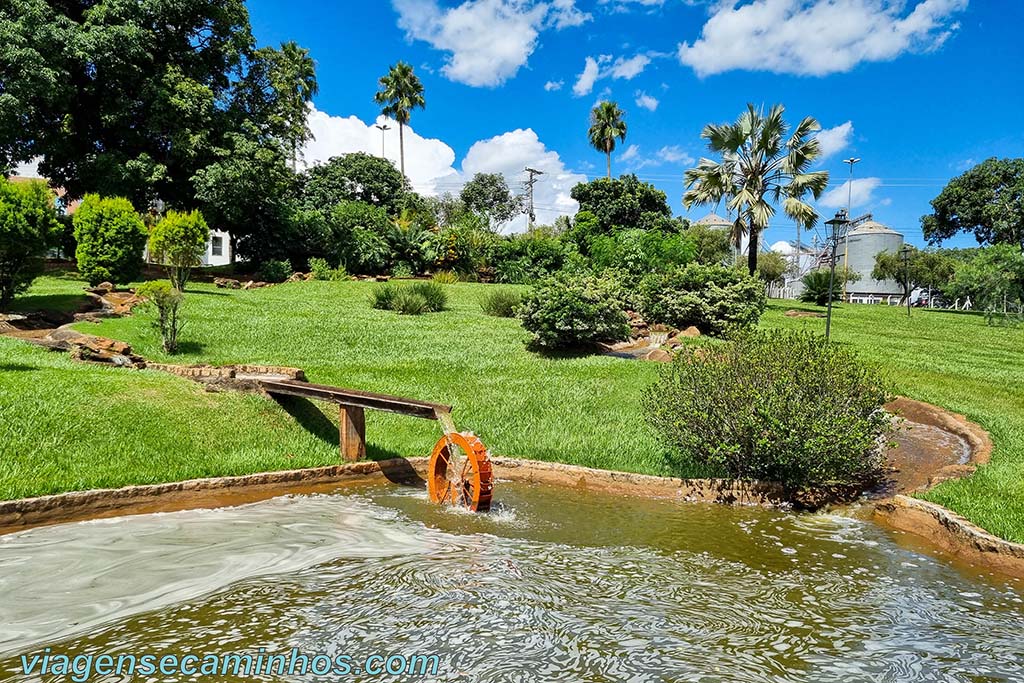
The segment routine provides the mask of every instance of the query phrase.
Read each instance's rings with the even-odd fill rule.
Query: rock
[[[685,330],[681,331],[678,335],[683,337],[692,338],[700,337],[701,333],[699,329],[694,326],[690,326]]]
[[[390,277],[386,275],[380,275],[373,278],[376,282],[388,282],[390,279]]]
[[[691,326],[686,329],[677,333],[666,342],[670,347],[675,348],[684,345],[687,339],[696,338],[701,336],[699,329],[694,326]]]
[[[89,291],[99,294],[104,294],[115,291],[115,287],[113,283],[105,281],[89,289]]]
[[[288,283],[292,283],[301,281],[305,281],[309,279],[306,274],[299,272],[295,272],[285,281]]]
[[[215,278],[214,281],[215,286],[219,288],[238,289],[242,286],[241,282],[237,280],[228,278]]]
[[[811,311],[808,311],[791,309],[785,312],[784,315],[791,318],[804,318],[809,317],[822,318],[826,317],[825,314]]]
[[[653,349],[643,357],[644,360],[655,362],[671,362],[674,358],[674,354],[659,347]]]
[[[305,275],[303,279],[306,281],[311,281],[315,280],[315,274],[312,272],[310,272]]]

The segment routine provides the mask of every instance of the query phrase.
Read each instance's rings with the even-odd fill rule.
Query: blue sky
[[[599,98],[615,99],[625,111],[630,133],[613,158],[613,174],[633,171],[665,191],[675,212],[698,219],[710,209],[697,207],[686,213],[681,203],[683,171],[706,152],[699,133],[706,123],[733,120],[748,103],[784,103],[790,122],[809,114],[820,120],[830,154],[821,165],[832,172],[835,196],[820,203],[819,210],[827,219],[846,200],[847,156],[862,158],[855,170],[854,215],[868,212],[921,245],[919,218],[948,179],[988,156],[1024,156],[1024,44],[1018,34],[1024,19],[1024,2],[1011,0],[745,0],[736,3],[693,0],[402,0],[355,3],[249,0],[252,23],[261,45],[293,40],[308,48],[317,63],[320,88],[310,122],[317,139],[305,151],[309,163],[353,150],[381,153],[381,133],[372,127],[379,113],[373,101],[377,78],[399,59],[413,63],[425,87],[427,109],[414,112],[406,147],[407,170],[416,188],[424,192],[454,191],[476,171],[501,172],[517,183],[526,164],[548,171],[536,189],[540,220],[575,209],[567,193],[576,181],[604,174],[604,159],[586,142],[587,113]],[[767,242],[794,239],[795,227],[783,216],[768,231]],[[385,133],[385,155],[397,159],[397,130]],[[949,246],[971,246],[973,238],[952,240]]]

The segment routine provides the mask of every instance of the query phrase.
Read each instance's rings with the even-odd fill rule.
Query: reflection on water
[[[587,492],[503,483],[496,511],[484,516],[433,507],[422,490],[375,486],[354,494],[285,497],[237,508],[132,517],[36,529],[0,539],[0,670],[12,673],[20,655],[49,645],[56,651],[98,653],[266,650],[346,653],[358,658],[375,653],[441,653],[443,681],[700,681],[705,682],[1024,681],[1024,604],[1019,583],[969,575],[900,545],[872,523],[837,515],[799,515],[762,509],[630,500]]]

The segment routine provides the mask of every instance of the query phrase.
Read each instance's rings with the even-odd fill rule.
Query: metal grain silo
[[[892,280],[879,281],[872,278],[876,254],[882,252],[899,253],[904,243],[903,235],[874,220],[868,220],[849,232],[846,240],[841,241],[837,250],[837,266],[846,265],[861,276],[857,282],[847,283],[846,291],[848,300],[865,302],[883,300],[891,296],[902,296],[902,289],[896,281]],[[847,244],[849,253],[846,257]]]

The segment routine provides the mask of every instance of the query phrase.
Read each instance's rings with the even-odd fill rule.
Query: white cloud
[[[849,199],[852,208],[857,208],[872,202],[874,192],[882,183],[881,179],[876,177],[867,177],[869,178],[856,179],[852,181],[852,193],[850,189],[850,181],[846,181],[841,185],[828,191],[821,196],[818,203],[824,207],[837,209],[846,207]]]
[[[399,150],[399,134],[397,122],[380,117],[372,124],[367,124],[355,116],[344,117],[333,116],[312,107],[308,119],[309,127],[315,138],[306,144],[303,155],[306,165],[313,165],[324,162],[334,156],[357,151],[375,155],[381,155],[382,132],[373,125],[386,123],[391,129],[383,133],[385,156],[398,166]],[[453,167],[455,156],[453,149],[441,140],[421,137],[411,126],[406,126],[404,132],[406,174],[417,191],[426,194],[436,194],[439,182],[445,184],[457,176],[457,172]]]
[[[600,72],[600,68],[597,60],[589,56],[585,60],[585,65],[583,70],[578,76],[576,82],[573,87],[573,92],[575,96],[580,97],[588,94],[592,91]]]
[[[441,8],[435,0],[392,0],[399,15],[398,25],[409,38],[426,42],[436,49],[450,53],[441,71],[451,80],[473,86],[494,87],[513,77],[533,53],[540,32],[549,28],[557,30],[582,24],[590,19],[590,15],[575,8],[575,0],[554,0],[550,3],[527,0],[467,0],[456,7]]]
[[[619,161],[625,162],[637,158],[639,154],[639,145],[635,144],[630,144],[619,156]]]
[[[558,81],[550,81],[546,82],[544,86],[544,90],[549,92],[561,90],[564,85],[564,80],[560,80]]]
[[[757,0],[741,3],[728,0],[718,5],[703,27],[701,37],[692,43],[680,43],[677,56],[683,64],[691,66],[701,77],[736,69],[743,69],[818,76],[850,70],[859,63],[891,60],[904,52],[922,52],[939,48],[959,27],[950,17],[967,7],[968,0],[925,0],[913,3],[909,14],[904,11],[908,3],[901,0]]]
[[[642,54],[638,54],[631,58],[627,59],[619,57],[609,69],[610,76],[616,79],[623,79],[630,80],[640,74],[652,60],[649,56]]]
[[[462,178],[467,180],[479,172],[503,174],[514,191],[518,191],[517,182],[525,179],[524,170],[527,166],[545,172],[538,179],[534,187],[534,204],[538,223],[551,224],[557,216],[574,214],[578,209],[578,203],[569,196],[572,187],[587,180],[586,176],[575,173],[566,168],[558,153],[547,148],[531,128],[514,130],[473,144],[462,163]],[[521,216],[504,228],[510,233],[525,229],[526,216]]]
[[[825,159],[845,149],[849,144],[852,135],[854,131],[853,125],[851,121],[847,121],[841,125],[819,131],[817,136],[821,149],[821,154],[820,159]]]
[[[647,109],[652,112],[656,110],[659,104],[659,100],[643,91],[637,91],[635,96],[636,98],[635,102],[637,106]]]
[[[478,172],[503,174],[513,190],[518,192],[527,166],[544,172],[535,185],[535,204],[538,223],[551,223],[558,215],[575,213],[579,205],[568,195],[573,186],[586,180],[586,176],[569,171],[556,151],[547,148],[532,129],[518,129],[473,143],[457,170],[454,150],[442,140],[421,137],[411,126],[405,126],[405,150],[406,172],[415,190],[424,195],[437,195],[446,192],[458,193],[464,183]],[[331,157],[358,151],[376,155],[381,154],[381,131],[354,116],[345,117],[329,115],[312,107],[308,119],[315,138],[304,147],[304,159],[309,166],[327,161]],[[397,123],[388,121],[392,129],[385,132],[385,156],[397,164],[399,149]],[[525,215],[509,224],[506,229],[511,231],[522,230],[525,226]],[[375,123],[385,122],[381,116]]]
[[[693,164],[694,158],[683,150],[678,144],[671,146],[663,146],[657,153],[658,158],[663,161],[668,163],[686,165]]]

